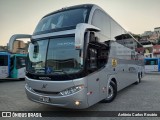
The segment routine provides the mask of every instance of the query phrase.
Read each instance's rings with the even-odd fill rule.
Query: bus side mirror
[[[92,25],[84,23],[80,23],[78,24],[77,24],[75,32],[75,48],[78,49],[83,49],[84,41],[84,35],[87,30],[89,31],[98,32],[100,31],[100,29]]]

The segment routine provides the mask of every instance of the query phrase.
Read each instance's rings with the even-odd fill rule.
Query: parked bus
[[[145,65],[145,72],[159,72],[160,70],[160,58],[146,58],[144,59]]]
[[[0,79],[1,79],[9,77],[10,73],[10,53],[4,52],[0,52]]]
[[[142,47],[140,43],[129,33],[125,30],[103,10],[96,5],[86,4],[65,8],[48,14],[41,19],[36,28],[31,38],[31,42],[29,46],[29,50],[27,67],[25,80],[26,80],[25,90],[29,99],[36,102],[60,107],[82,109],[93,105],[100,101],[105,102],[112,102],[116,96],[118,91],[134,83],[138,84],[141,80],[143,73],[143,65],[144,61],[140,59],[138,54],[135,49],[138,47]]]
[[[23,54],[12,54],[11,57],[11,65],[10,69],[11,73],[10,77],[13,78],[24,79],[25,78],[26,64],[26,59],[27,55]]]

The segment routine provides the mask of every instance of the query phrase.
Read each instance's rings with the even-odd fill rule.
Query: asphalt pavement
[[[141,84],[135,85],[131,85],[124,89],[119,92],[118,93],[116,99],[111,103],[98,103],[94,105],[87,109],[80,111],[133,111],[160,111],[160,74],[148,74],[143,77]],[[0,84],[0,111],[52,111],[75,111],[73,110],[67,109],[51,106],[41,104],[33,102],[27,99],[24,88],[25,83],[24,79],[23,81],[16,81],[8,80],[10,81],[5,80],[7,81],[1,81]],[[124,120],[128,119],[135,120],[135,117],[77,117],[71,118],[65,117],[61,116],[63,117],[55,117],[51,119],[64,119],[62,120],[69,119],[90,119],[95,120],[99,119]],[[155,120],[155,119],[159,120],[160,118],[154,117],[136,117],[136,119],[144,120],[148,119],[148,120],[152,119]],[[40,118],[42,119],[50,119],[52,118],[46,117]],[[1,119],[15,119],[15,118],[0,118]],[[20,119],[21,118],[17,118],[16,119]],[[24,119],[28,119],[30,118],[26,118]]]

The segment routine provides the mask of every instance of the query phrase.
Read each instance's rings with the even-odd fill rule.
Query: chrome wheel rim
[[[108,94],[107,99],[113,98],[112,97],[114,93],[113,87],[110,85],[109,84]]]

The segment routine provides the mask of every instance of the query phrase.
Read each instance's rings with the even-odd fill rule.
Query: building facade
[[[153,56],[156,58],[160,58],[160,45],[154,45],[153,48]]]
[[[24,43],[24,42],[20,40],[16,40],[13,45],[13,50],[10,52],[14,53],[18,53],[25,54],[28,52],[28,43]]]

